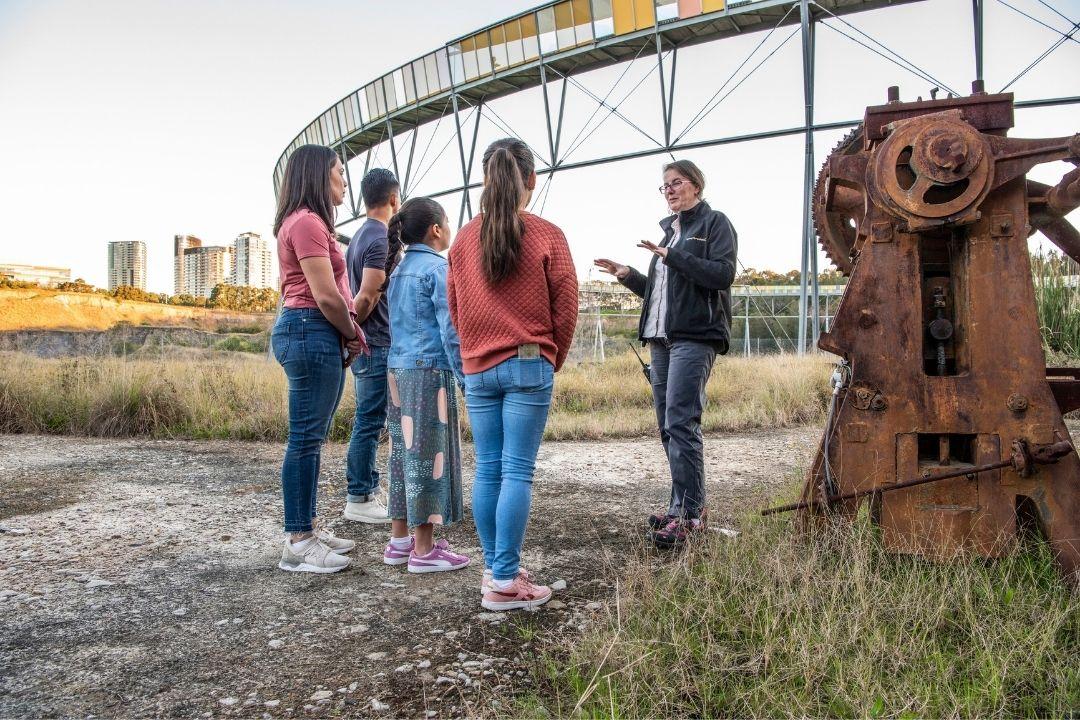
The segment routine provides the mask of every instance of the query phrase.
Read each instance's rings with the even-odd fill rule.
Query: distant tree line
[[[738,275],[734,281],[735,285],[765,286],[784,285],[800,285],[801,273],[797,270],[792,270],[785,273],[780,273],[769,270],[758,270],[754,268],[744,268],[743,272]],[[838,285],[847,283],[847,278],[837,270],[829,270],[818,274],[818,282],[822,285]]]
[[[55,289],[63,292],[102,295],[124,301],[142,302],[249,312],[270,312],[276,310],[279,298],[278,290],[270,288],[259,288],[221,284],[214,287],[209,298],[187,294],[170,295],[163,293],[155,293],[128,286],[120,286],[111,291],[93,286],[80,277],[72,281],[59,283]],[[0,288],[19,289],[45,289],[39,283],[13,280],[0,277]]]

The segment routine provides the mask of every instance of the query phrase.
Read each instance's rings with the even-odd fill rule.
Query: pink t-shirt
[[[301,267],[300,260],[310,257],[326,257],[330,259],[336,284],[348,307],[352,307],[352,298],[349,287],[346,262],[344,254],[323,221],[314,213],[306,209],[300,209],[290,214],[284,219],[277,237],[279,268],[284,306],[288,308],[314,308],[318,307]]]

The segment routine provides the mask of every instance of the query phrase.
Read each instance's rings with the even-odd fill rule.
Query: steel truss
[[[793,342],[800,355],[818,342],[822,323],[817,244],[811,214],[811,205],[817,169],[814,154],[814,136],[819,132],[858,126],[862,119],[823,123],[814,121],[815,42],[816,28],[823,20],[834,18],[853,28],[836,13],[814,0],[760,2],[762,6],[788,9],[769,33],[788,23],[788,17],[797,11],[797,29],[714,104],[720,90],[681,133],[675,134],[672,124],[679,47],[697,42],[692,35],[677,41],[662,31],[679,24],[657,25],[650,32],[634,36],[636,51],[610,57],[612,64],[629,60],[631,64],[651,49],[658,77],[663,139],[652,136],[619,111],[619,105],[640,87],[651,71],[618,103],[609,102],[610,96],[626,74],[625,70],[605,97],[599,97],[574,78],[574,69],[565,65],[566,53],[539,57],[536,67],[542,101],[547,143],[546,152],[533,151],[538,162],[537,173],[546,183],[533,195],[537,202],[548,188],[555,173],[646,157],[726,145],[802,134],[805,149],[801,251],[797,338]],[[457,224],[474,215],[470,193],[483,185],[472,174],[481,120],[486,119],[509,135],[517,136],[486,100],[529,87],[528,83],[488,95],[476,93],[476,82],[462,86],[453,83],[449,92],[434,100],[443,102],[440,113],[421,116],[419,103],[412,119],[402,112],[388,114],[378,135],[357,152],[354,140],[346,137],[333,144],[349,174],[349,161],[364,155],[364,172],[378,159],[378,149],[384,142],[389,145],[390,159],[396,175],[401,178],[398,138],[412,132],[404,162],[403,194],[407,197],[452,142],[456,142],[461,172],[461,185],[425,194],[435,198],[462,193]],[[685,142],[681,138],[796,34],[800,35],[805,122],[798,126]],[[568,157],[613,116],[647,139],[652,146],[619,154],[573,162]],[[567,86],[574,85],[598,105],[576,137],[564,146],[563,137]],[[972,0],[973,48],[976,76],[972,90],[983,90],[983,11],[986,0]],[[944,88],[943,84],[859,30],[855,30],[904,62],[899,62],[837,28],[828,27],[924,79]],[[453,136],[421,173],[439,125],[447,114],[453,115]],[[1080,104],[1080,95],[1015,102],[1018,109]],[[1056,31],[1063,37],[1020,74],[1025,73],[1080,30],[1080,24],[1074,22],[1070,32],[1062,32],[1017,10],[1034,22]],[[337,224],[348,224],[364,217],[362,203],[355,195],[353,182],[349,175],[349,216]],[[418,161],[414,161],[419,127],[437,118],[436,126]],[[752,293],[743,297],[740,315],[749,316],[750,303],[758,301]],[[556,80],[562,83],[554,113],[551,84]],[[582,138],[594,118],[603,111],[607,115]],[[749,56],[721,88],[725,88],[749,60]],[[759,310],[757,317],[777,317],[775,307],[769,314]],[[868,3],[866,9],[881,7],[882,3]],[[471,123],[471,138],[462,130]],[[1013,9],[1005,0],[998,1]]]

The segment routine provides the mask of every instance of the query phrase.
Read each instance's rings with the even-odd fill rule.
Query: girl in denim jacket
[[[456,524],[463,516],[459,427],[456,389],[463,381],[458,335],[450,320],[446,288],[448,263],[439,253],[448,249],[451,235],[444,209],[431,198],[412,198],[404,203],[388,224],[389,251],[387,267],[391,338],[388,366],[390,450],[389,473],[389,514],[392,519],[392,537],[383,554],[386,565],[407,565],[409,573],[448,572],[468,566],[469,557],[451,551],[446,540],[433,541],[434,526]]]

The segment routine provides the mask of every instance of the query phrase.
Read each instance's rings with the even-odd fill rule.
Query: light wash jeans
[[[289,435],[282,470],[282,486],[286,532],[307,532],[312,530],[312,521],[316,514],[317,485],[320,466],[321,447],[326,438],[344,387],[345,373],[339,332],[316,308],[285,309],[281,311],[272,333],[272,344],[275,357],[282,366],[288,379]]]
[[[380,475],[377,469],[376,456],[379,435],[387,421],[387,359],[389,347],[371,346],[371,355],[359,355],[350,367],[354,377],[356,409],[347,456],[348,502],[364,502],[368,495],[379,491]]]
[[[531,504],[531,490],[536,457],[542,438],[552,396],[554,369],[545,358],[523,359],[514,357],[482,372],[465,376],[465,395],[476,453],[476,474],[473,489],[473,512],[484,555],[485,567],[491,569],[496,580],[508,580],[516,577]]]

